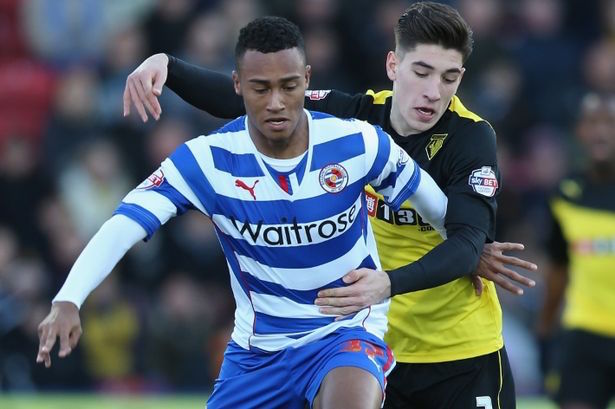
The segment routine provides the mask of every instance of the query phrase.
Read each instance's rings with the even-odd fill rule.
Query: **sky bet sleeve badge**
[[[490,166],[484,166],[479,169],[473,170],[469,177],[468,183],[472,188],[476,192],[484,196],[490,197],[494,196],[497,190],[498,186],[498,182],[495,173]]]

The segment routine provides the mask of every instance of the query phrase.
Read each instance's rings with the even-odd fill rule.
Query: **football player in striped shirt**
[[[389,377],[386,408],[422,408],[515,407],[514,383],[502,337],[502,312],[493,282],[518,294],[523,290],[507,281],[504,276],[532,287],[532,281],[507,268],[504,262],[535,271],[536,266],[523,260],[502,255],[502,250],[522,247],[514,244],[484,244],[494,240],[496,203],[501,181],[497,162],[495,133],[488,122],[466,108],[455,94],[465,71],[463,64],[472,52],[472,31],[456,10],[446,5],[432,2],[415,2],[402,14],[395,28],[396,48],[387,55],[386,73],[393,82],[393,90],[353,95],[334,90],[317,90],[306,93],[306,107],[341,117],[356,117],[381,126],[432,176],[449,197],[446,241],[419,215],[411,202],[406,202],[398,212],[390,208],[381,196],[368,189],[367,199],[378,248],[387,275],[380,272],[350,272],[344,279],[353,285],[321,292],[318,302],[326,312],[345,315],[392,295],[386,339],[394,351],[398,364]],[[164,83],[193,105],[221,118],[243,113],[242,101],[233,95],[229,76],[188,64],[160,53],[151,57],[129,76],[126,86],[134,88],[132,94],[125,92],[125,114],[133,102],[144,121],[148,110],[156,119],[161,114],[157,98]],[[494,282],[474,276],[457,278],[473,272],[478,264],[478,273]],[[480,297],[475,296],[472,284],[484,289]]]
[[[37,362],[51,366],[50,351],[59,336],[61,357],[68,355],[77,344],[81,331],[78,308],[126,252],[140,239],[149,239],[169,218],[194,209],[211,219],[227,260],[236,305],[235,326],[207,408],[305,408],[379,408],[382,404],[387,373],[395,366],[392,354],[382,339],[387,325],[388,298],[341,318],[322,312],[314,302],[320,289],[346,286],[342,278],[350,270],[381,270],[368,214],[364,189],[367,183],[395,210],[409,198],[424,219],[442,232],[448,199],[434,182],[383,130],[360,120],[343,119],[304,109],[304,95],[310,79],[302,37],[296,25],[277,16],[256,19],[241,30],[235,51],[237,71],[232,75],[235,91],[242,96],[247,114],[234,120],[212,134],[195,138],[180,146],[152,175],[125,197],[111,218],[104,224],[82,252],[52,304],[51,311],[39,327],[40,344]]]

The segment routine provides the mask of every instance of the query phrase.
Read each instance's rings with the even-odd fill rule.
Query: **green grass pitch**
[[[171,408],[176,409],[205,409],[206,396],[192,395],[126,396],[59,394],[16,395],[6,394],[0,394],[0,408],[21,409],[147,409]],[[555,406],[545,399],[518,399],[518,409],[555,409]]]

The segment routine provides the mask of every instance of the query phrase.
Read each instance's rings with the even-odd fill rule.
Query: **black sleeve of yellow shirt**
[[[167,55],[169,59],[166,86],[191,105],[219,118],[234,118],[245,114],[245,110],[242,97],[235,93],[231,76],[215,71],[188,63],[171,55]],[[335,90],[307,90],[305,98],[305,109],[323,112],[343,118],[355,117],[360,119],[369,120],[377,125],[381,122],[382,118],[369,118],[372,113],[373,98],[366,94],[351,95]]]
[[[410,264],[388,272],[391,283],[391,296],[435,287],[472,273],[477,267],[486,237],[483,231],[465,224],[455,224],[447,226],[448,239],[438,245],[418,260]]]
[[[352,95],[336,90],[315,90],[306,92],[305,109],[323,112],[342,118],[356,118],[368,121],[372,124],[382,126],[382,122],[388,122],[389,118],[374,117],[374,100],[372,96],[367,94],[356,94]]]
[[[465,224],[481,230],[485,233],[488,242],[495,240],[495,224],[497,205],[496,198],[501,188],[501,177],[497,163],[495,131],[487,121],[472,121],[465,124],[451,142],[452,146],[448,146],[446,150],[447,157],[444,165],[448,171],[447,183],[443,190],[448,198],[448,204],[445,225],[454,224]]]
[[[167,55],[169,59],[166,86],[191,105],[212,115],[221,118],[235,118],[244,114],[245,110],[242,97],[235,93],[231,76],[188,63],[171,55]]]

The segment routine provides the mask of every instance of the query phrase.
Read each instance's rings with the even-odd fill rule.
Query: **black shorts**
[[[502,349],[493,353],[466,359],[437,363],[398,363],[392,372],[387,378],[385,409],[466,409],[470,408],[501,409],[515,409],[516,403],[514,383],[506,351]]]
[[[564,333],[560,358],[560,371],[561,381],[555,399],[561,403],[584,403],[596,408],[606,408],[610,399],[615,397],[615,338],[602,336],[581,330],[569,330]]]

